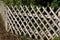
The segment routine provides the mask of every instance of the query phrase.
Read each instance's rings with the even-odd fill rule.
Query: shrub
[[[52,39],[55,40],[60,40],[60,36],[58,37],[56,36]]]
[[[2,0],[8,5],[33,5],[42,6],[46,7],[47,6],[55,7],[59,7],[60,5],[60,0]]]

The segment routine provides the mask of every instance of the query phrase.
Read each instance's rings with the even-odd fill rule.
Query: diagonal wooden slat
[[[59,12],[60,8],[55,12],[53,11],[54,10],[54,8],[48,7],[49,8],[49,11],[47,10],[47,7],[37,7],[37,6],[31,6],[31,5],[30,6],[27,6],[25,5],[25,6],[20,5],[19,7],[20,7],[20,11],[19,8],[17,8],[17,6],[11,6],[11,7],[9,7],[7,6],[6,8],[7,8],[7,14],[9,14],[7,15],[7,22],[9,27],[6,27],[8,31],[11,30],[12,33],[14,33],[13,30],[15,31],[15,34],[17,34],[18,35],[19,34],[19,35],[22,35],[22,34],[26,35],[26,34],[29,35],[30,38],[37,39],[40,38],[41,40],[52,40],[54,38],[54,36],[60,36],[58,34],[60,32],[60,27],[59,27],[59,24],[57,24],[57,21],[59,22],[60,21],[59,17],[56,15]],[[49,23],[51,20],[53,23],[52,24]],[[56,21],[53,20],[54,18],[58,20]],[[50,13],[54,14],[52,15],[52,18],[51,16]],[[40,22],[39,24],[37,20],[39,20]],[[46,24],[44,24],[44,21],[46,22]],[[55,28],[52,27],[57,26]],[[19,20],[21,23],[19,23]],[[13,23],[15,26],[13,26]],[[49,20],[46,19],[48,18]],[[31,8],[29,9],[29,7]],[[11,23],[12,25],[10,25]],[[17,24],[19,25],[17,26]],[[24,26],[24,28],[22,26]],[[57,29],[57,31],[55,29]],[[52,32],[53,34],[51,34]],[[11,17],[9,18],[9,17]],[[24,24],[24,23],[26,23]],[[29,23],[31,23],[29,24]],[[30,26],[30,25],[32,25]],[[20,26],[18,27],[18,26]],[[32,28],[34,28],[32,29]],[[18,32],[20,32],[18,33]],[[34,8],[35,7],[35,8]],[[42,8],[42,9],[41,8]],[[55,13],[56,13],[56,14]],[[56,18],[55,17],[56,17]],[[17,19],[18,18],[18,19]],[[34,23],[33,22],[34,22]],[[47,27],[48,27],[48,28]],[[28,28],[28,29],[27,29]],[[53,32],[54,32],[54,33]],[[58,32],[58,33],[57,32]],[[34,38],[35,37],[35,38]]]

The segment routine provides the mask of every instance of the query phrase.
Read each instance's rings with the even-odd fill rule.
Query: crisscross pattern
[[[22,36],[26,35],[27,37],[31,37],[33,39],[38,39],[45,40],[49,40],[53,39],[54,36],[59,36],[60,34],[60,25],[59,27],[60,21],[58,14],[59,15],[58,11],[59,13],[60,8],[59,8],[55,10],[54,8],[48,7],[44,7],[30,6],[23,6],[21,4],[19,8],[16,7],[18,6],[14,6],[8,7],[7,5],[6,9],[7,7],[7,23],[8,25],[7,30],[12,32],[13,33],[17,35],[22,35]]]

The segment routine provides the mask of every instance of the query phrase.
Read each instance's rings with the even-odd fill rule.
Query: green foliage
[[[55,7],[59,7],[60,5],[60,0],[2,0],[8,5],[31,5],[42,6],[46,6],[44,7],[48,6]]]
[[[51,3],[51,7],[58,7],[59,6],[59,2],[56,0]]]
[[[60,37],[55,36],[53,40],[60,40]]]

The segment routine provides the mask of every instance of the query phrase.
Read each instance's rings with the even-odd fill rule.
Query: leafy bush
[[[60,40],[60,35],[59,37],[55,36],[53,40]]]
[[[60,6],[60,0],[2,0],[8,5],[21,5],[19,4],[24,5],[34,5],[41,6],[45,6],[46,7],[47,6],[56,7]]]

